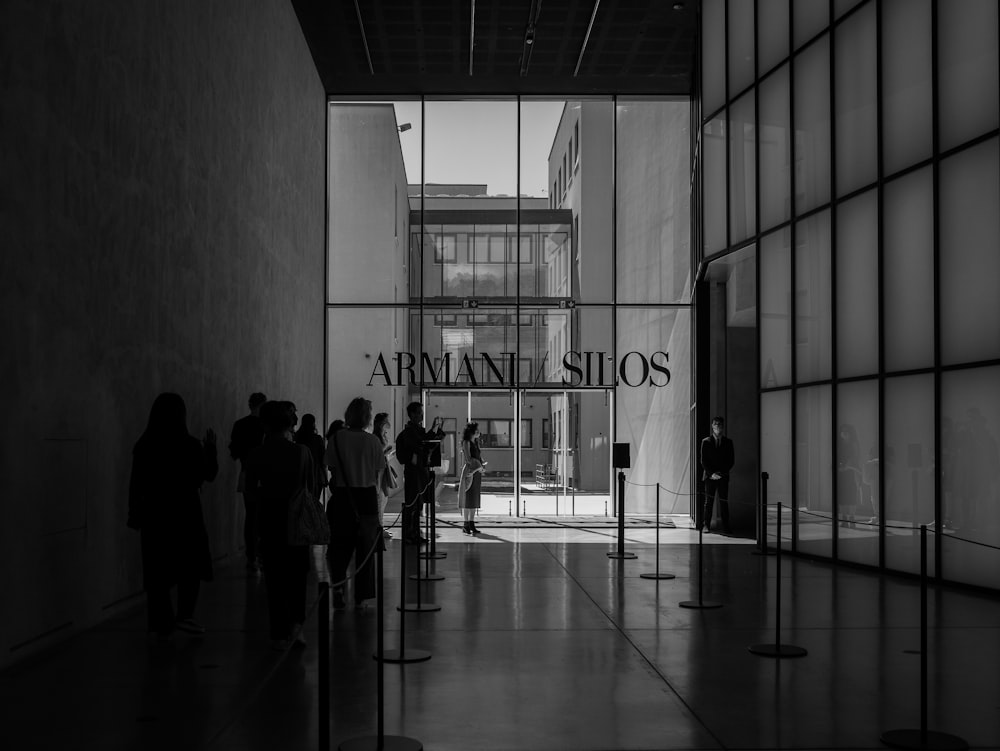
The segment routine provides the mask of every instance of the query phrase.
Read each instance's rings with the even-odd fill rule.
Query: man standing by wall
[[[439,446],[444,434],[440,426],[440,416],[435,418],[429,431],[423,428],[424,411],[421,402],[412,402],[407,407],[408,423],[396,438],[396,457],[404,469],[404,506],[402,514],[403,541],[407,544],[420,544],[427,541],[420,534],[421,504],[434,501],[433,474],[430,469],[430,456],[434,448]]]
[[[250,413],[235,422],[232,429],[229,449],[232,459],[240,461],[240,473],[236,490],[242,495],[245,510],[244,531],[246,566],[248,570],[255,572],[259,569],[258,552],[258,541],[259,537],[257,500],[253,493],[247,491],[245,480],[245,461],[250,451],[263,443],[264,429],[260,416],[260,408],[268,400],[263,393],[256,392],[251,395],[248,402]]]
[[[719,497],[719,508],[723,533],[730,534],[728,499],[729,474],[735,462],[733,442],[723,434],[725,422],[722,416],[714,416],[711,421],[711,435],[703,439],[700,446],[700,462],[703,470],[702,479],[704,486],[704,501],[703,510],[697,522],[698,529],[704,528],[706,532],[710,531],[713,507],[716,493]]]

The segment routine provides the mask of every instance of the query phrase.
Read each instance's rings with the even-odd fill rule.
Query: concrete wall
[[[0,236],[3,240],[0,306],[0,335],[6,348],[0,367],[8,404],[0,459],[0,666],[142,601],[138,535],[125,527],[131,451],[157,392],[176,391],[187,400],[190,430],[199,435],[212,426],[220,436],[221,473],[202,493],[213,556],[233,556],[241,545],[242,508],[234,491],[236,470],[225,449],[232,421],[246,411],[246,398],[253,389],[298,402],[300,413],[322,408],[323,207],[325,96],[290,3],[280,0],[202,2],[198,0],[51,2],[12,0],[0,6],[0,138],[4,151],[0,176]]]

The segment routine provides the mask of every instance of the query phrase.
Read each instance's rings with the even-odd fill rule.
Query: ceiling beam
[[[580,51],[573,75],[575,77],[578,75],[585,52],[588,44],[600,3],[600,0],[595,0],[592,12],[583,42]]]

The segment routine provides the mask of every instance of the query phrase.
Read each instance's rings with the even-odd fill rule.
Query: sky
[[[427,101],[424,106],[425,122],[421,126],[421,105],[419,101],[394,103],[398,125],[410,123],[412,128],[399,134],[409,183],[420,183],[420,149],[422,132],[425,140],[427,183],[486,183],[488,192],[493,195],[516,195],[517,188],[517,103],[513,101],[462,101]],[[564,101],[521,101],[521,194],[536,197],[547,197],[549,193],[547,159],[563,108]]]

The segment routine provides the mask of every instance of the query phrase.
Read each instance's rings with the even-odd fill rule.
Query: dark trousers
[[[253,493],[243,491],[242,494],[245,512],[244,527],[244,538],[247,561],[253,563],[259,555],[259,501]]]
[[[289,639],[292,635],[293,624],[301,624],[305,622],[307,577],[309,566],[309,546],[290,546],[276,541],[272,544],[264,544],[263,549],[265,566],[264,576],[269,612],[270,638],[278,640]]]
[[[402,528],[404,540],[412,540],[421,536],[421,510],[424,503],[432,502],[434,497],[433,484],[434,475],[430,471],[407,467],[404,471],[404,505],[402,513]]]
[[[175,624],[175,615],[172,601],[171,586],[147,589],[148,631],[165,634],[173,631]],[[200,590],[200,579],[194,578],[181,581],[177,586],[177,605],[176,620],[182,620],[192,618]]]
[[[375,561],[376,545],[382,544],[382,529],[378,514],[379,503],[376,488],[355,488],[333,487],[327,509],[331,538],[327,553],[331,583],[335,587],[346,579],[351,559],[355,560],[354,597],[356,603],[376,597]]]
[[[725,531],[729,531],[728,486],[729,479],[727,475],[718,480],[704,479],[704,499],[702,521],[698,526],[703,526],[706,530],[710,529],[716,492],[719,497],[719,509],[721,517],[722,526]]]

